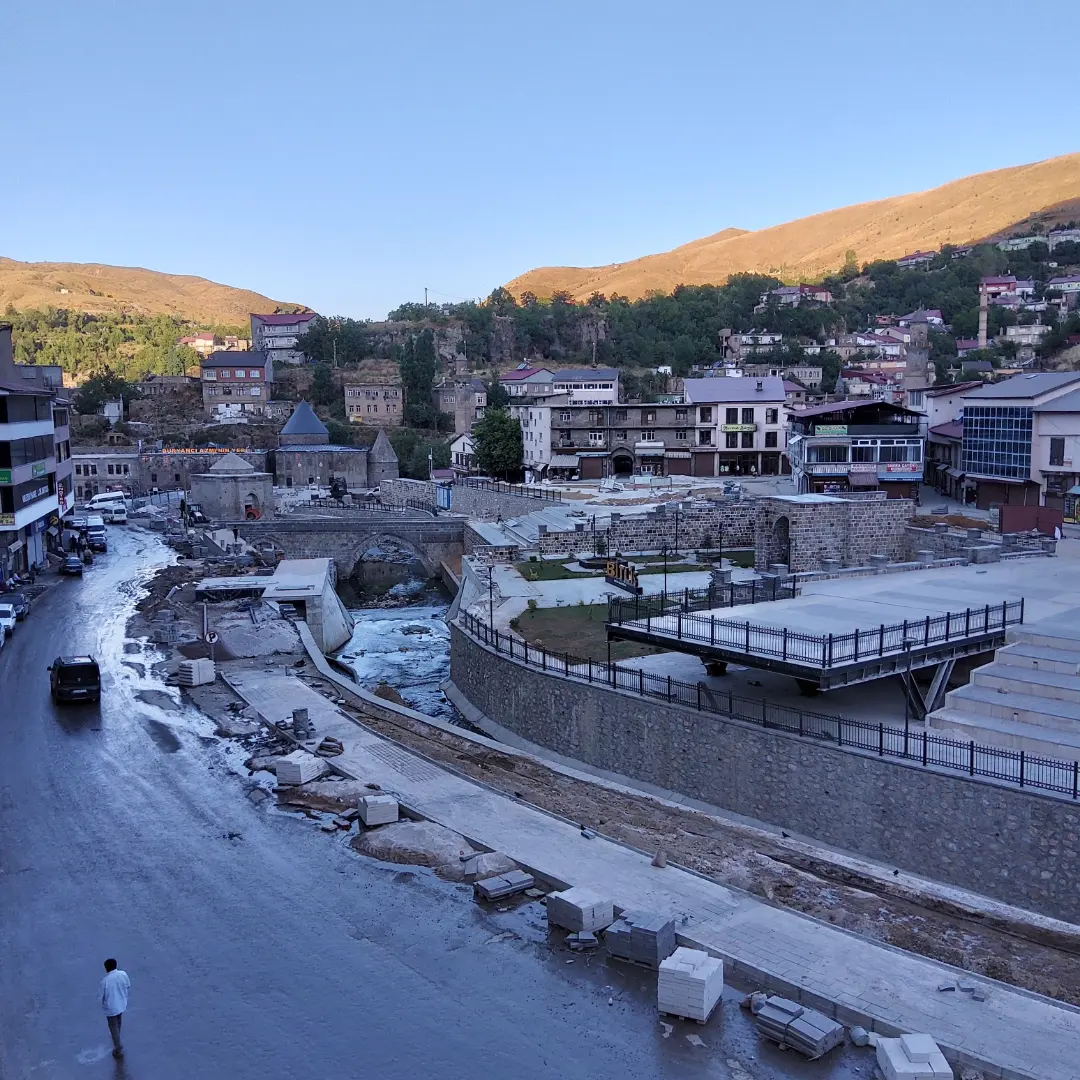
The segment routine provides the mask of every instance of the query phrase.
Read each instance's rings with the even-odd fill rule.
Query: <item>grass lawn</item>
[[[596,577],[603,576],[603,571],[569,571],[564,564],[573,560],[567,559],[561,560],[525,561],[515,564],[515,569],[528,581],[549,581]]]
[[[582,659],[607,660],[607,644],[605,626],[607,603],[594,605],[578,605],[530,610],[523,613],[512,623],[513,628],[530,643],[558,653],[567,652]],[[630,641],[612,641],[611,654],[613,661],[665,651],[664,650]]]

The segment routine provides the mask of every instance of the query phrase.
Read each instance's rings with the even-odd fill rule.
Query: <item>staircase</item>
[[[1006,645],[997,650],[993,662],[973,670],[970,683],[946,694],[943,706],[926,717],[928,725],[956,737],[1052,758],[1071,760],[1080,759],[1080,608],[1033,625],[1010,628]]]

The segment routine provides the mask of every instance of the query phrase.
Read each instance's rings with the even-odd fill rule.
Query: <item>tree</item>
[[[334,382],[330,366],[324,363],[318,363],[314,368],[309,390],[309,395],[313,404],[330,408],[341,395]]]
[[[510,398],[506,389],[497,378],[493,378],[487,383],[486,398],[486,403],[488,408],[507,408],[510,403]]]
[[[436,429],[438,425],[438,412],[432,400],[432,387],[438,368],[433,332],[426,328],[418,335],[411,336],[398,351],[398,363],[403,386],[404,402],[403,416],[406,425],[419,428]]]
[[[485,410],[484,416],[474,427],[472,433],[478,465],[482,471],[492,475],[505,477],[521,470],[523,458],[523,443],[520,425],[505,408],[489,406]]]
[[[107,401],[122,399],[125,412],[131,401],[141,396],[139,388],[106,368],[103,373],[88,380],[77,390],[73,398],[73,403],[77,412],[84,415],[91,415],[97,413]]]

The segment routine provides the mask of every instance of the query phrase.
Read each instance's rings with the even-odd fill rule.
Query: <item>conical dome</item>
[[[279,445],[298,444],[314,444],[327,443],[329,439],[328,429],[316,415],[310,405],[304,400],[297,405],[279,435]]]

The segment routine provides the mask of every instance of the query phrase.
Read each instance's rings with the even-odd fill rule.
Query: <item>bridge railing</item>
[[[521,496],[545,501],[562,502],[562,496],[557,492],[544,489],[537,489],[517,484],[512,484],[501,481],[484,480],[470,477],[460,477],[455,479],[455,486],[465,487]]]
[[[511,634],[495,629],[469,612],[461,612],[455,625],[477,642],[514,661],[556,677],[599,684],[669,704],[740,721],[848,749],[901,760],[911,764],[942,769],[1063,795],[1075,800],[1080,798],[1080,762],[1032,755],[1019,751],[936,735],[922,725],[889,725],[799,709],[763,700],[747,698],[700,683],[693,684],[636,668],[543,649]]]

